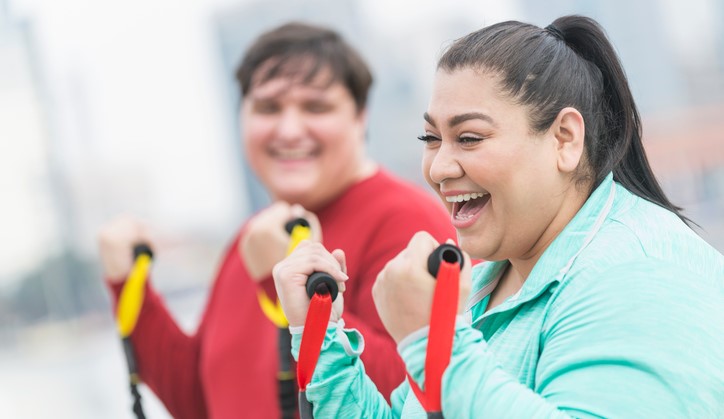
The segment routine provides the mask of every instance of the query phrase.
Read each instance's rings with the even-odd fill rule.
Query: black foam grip
[[[288,221],[285,225],[285,229],[288,234],[291,234],[295,226],[300,225],[303,227],[305,227],[309,228],[310,226],[309,222],[306,219],[302,218],[298,218]]]
[[[278,381],[279,387],[279,393],[281,416],[284,419],[294,419],[297,408],[297,396],[296,383],[294,378],[287,379]]]
[[[138,373],[135,357],[135,353],[129,336],[122,338],[122,343],[127,362],[128,367],[129,371],[129,374],[133,375]]]
[[[313,419],[313,406],[308,400],[304,391],[300,391],[298,396],[299,414],[300,419]]]
[[[143,254],[147,254],[150,258],[153,258],[153,252],[149,245],[145,243],[139,243],[134,246],[133,251],[133,256],[134,260]]]
[[[338,286],[336,282],[329,274],[322,272],[314,272],[307,278],[306,289],[307,293],[310,299],[316,294],[330,294],[332,301],[336,300],[338,293]]]
[[[461,250],[457,246],[445,243],[439,246],[432,252],[428,258],[428,264],[427,264],[429,273],[434,277],[436,277],[441,263],[443,260],[450,263],[459,263],[461,271],[464,264],[464,258]]]

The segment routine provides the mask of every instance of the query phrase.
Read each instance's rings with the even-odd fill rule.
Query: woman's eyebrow
[[[469,120],[476,119],[482,120],[491,124],[495,125],[493,119],[488,115],[483,113],[477,112],[469,112],[471,113],[466,113],[454,116],[450,118],[447,125],[451,128],[461,123]]]
[[[467,113],[456,115],[452,117],[448,120],[448,126],[451,128],[461,123],[469,120],[476,119],[482,120],[491,124],[494,126],[496,125],[492,118],[488,115],[483,113],[477,112],[470,112]],[[426,112],[423,115],[423,117],[428,123],[434,127],[438,127],[437,126],[432,117]]]

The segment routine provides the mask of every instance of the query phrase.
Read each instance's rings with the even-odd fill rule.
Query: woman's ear
[[[551,128],[556,141],[557,161],[558,169],[562,172],[567,173],[571,173],[575,171],[579,164],[583,155],[585,131],[585,124],[582,116],[579,111],[571,107],[566,107],[560,111]]]

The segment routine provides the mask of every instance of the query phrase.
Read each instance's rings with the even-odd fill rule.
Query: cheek
[[[427,183],[434,189],[437,190],[437,185],[432,179],[430,173],[432,165],[434,158],[434,154],[429,150],[424,150],[423,153],[421,163],[421,168],[422,174]]]
[[[335,156],[339,154],[344,154],[347,158],[357,146],[359,138],[361,138],[361,128],[358,121],[335,114],[314,120],[308,124],[310,135],[317,141],[321,143],[324,147],[335,150]]]
[[[273,127],[275,126],[275,122],[270,118],[260,116],[256,116],[251,118],[247,118],[247,122],[243,124],[243,130],[246,136],[253,140],[258,141],[259,138],[267,136],[273,131]]]

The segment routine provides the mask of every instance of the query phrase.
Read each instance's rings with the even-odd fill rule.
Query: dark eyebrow
[[[436,125],[431,116],[426,112],[423,115],[423,117],[428,123],[434,127],[436,127]]]
[[[479,119],[487,122],[495,126],[496,125],[493,120],[489,115],[483,113],[475,112],[468,113],[457,115],[450,118],[448,122],[448,126],[452,128],[453,127],[460,124],[465,121],[475,119]],[[425,111],[423,118],[434,127],[437,127],[431,116]]]
[[[487,122],[495,126],[495,124],[492,118],[486,114],[481,113],[477,112],[468,113],[457,115],[449,119],[448,124],[451,128],[465,121],[475,119],[479,119]]]

